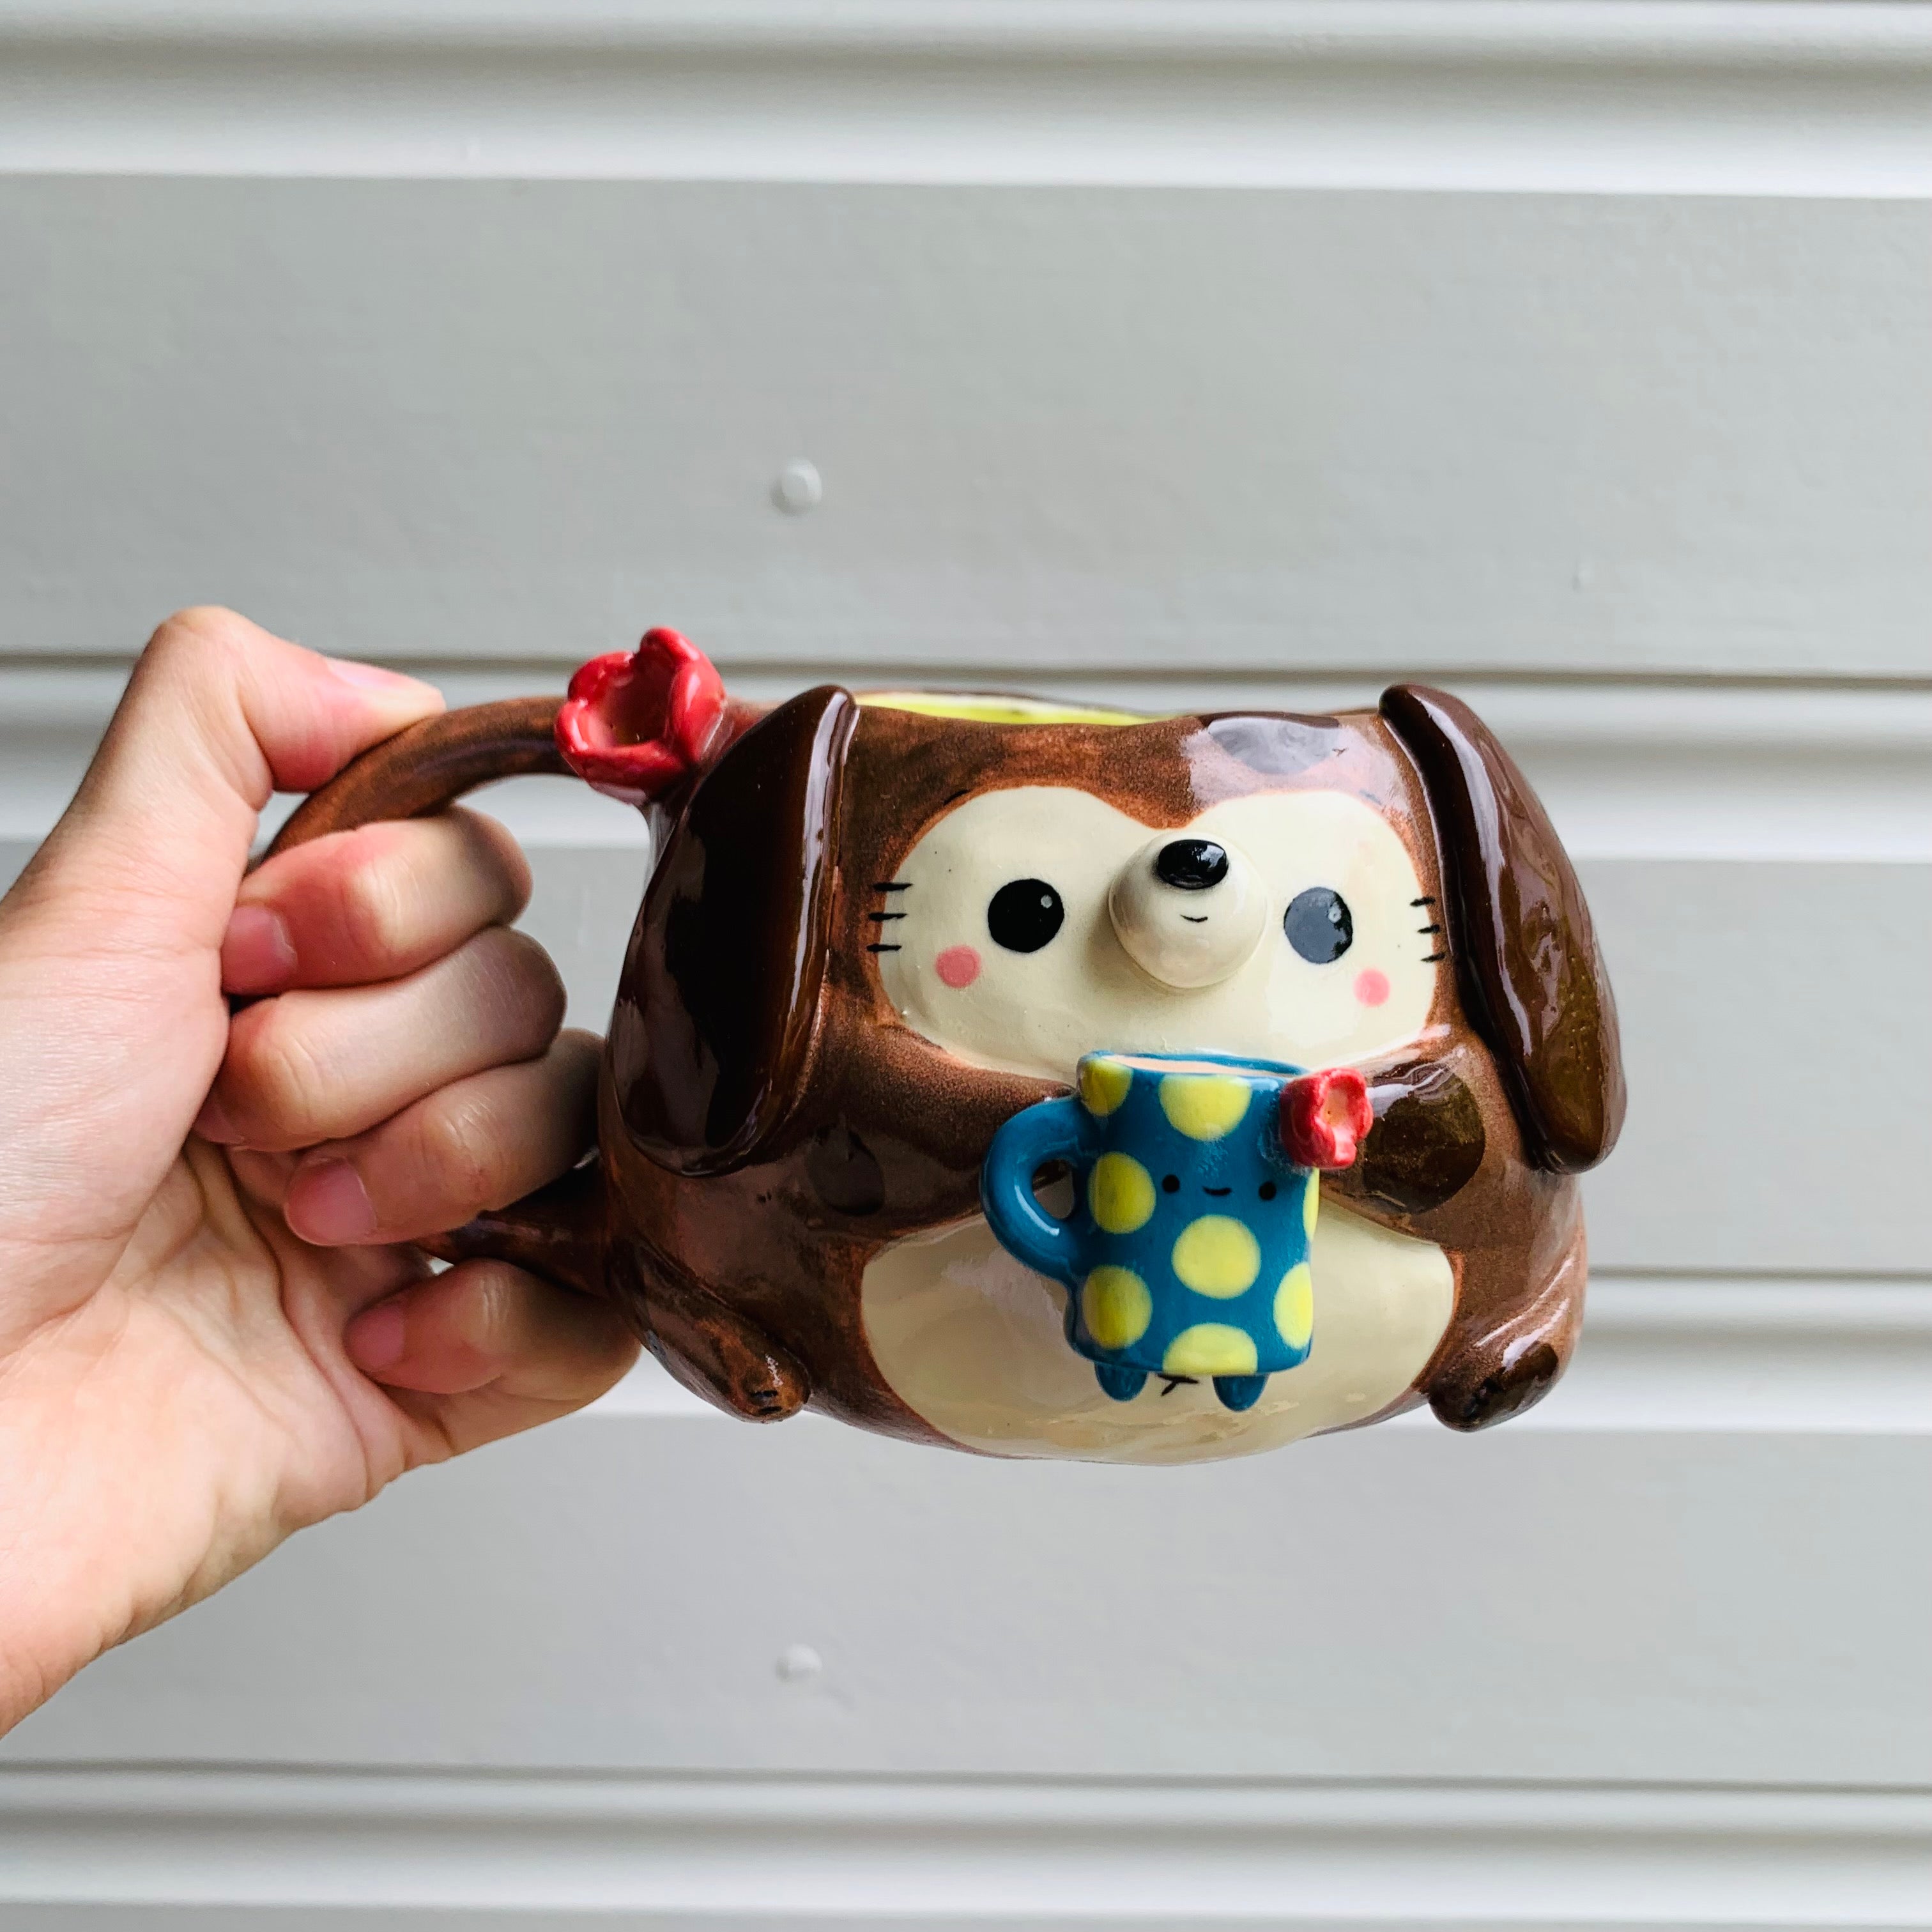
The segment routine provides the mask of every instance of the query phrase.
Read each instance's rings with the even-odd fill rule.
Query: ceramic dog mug
[[[476,785],[521,772],[571,772],[646,812],[655,846],[604,1048],[596,1158],[544,1192],[425,1244],[446,1258],[494,1256],[618,1304],[677,1380],[732,1414],[770,1421],[812,1408],[902,1438],[993,1454],[1172,1463],[1250,1453],[1426,1404],[1453,1430],[1480,1429],[1539,1400],[1568,1361],[1582,1308],[1586,1250],[1576,1177],[1611,1150],[1624,1108],[1616,1015],[1574,868],[1527,782],[1473,712],[1447,693],[1398,685],[1371,712],[1141,716],[1009,698],[818,687],[768,710],[729,700],[708,660],[674,632],[652,631],[638,649],[586,664],[566,697],[480,706],[422,722],[364,754],[296,812],[276,845],[439,808]]]

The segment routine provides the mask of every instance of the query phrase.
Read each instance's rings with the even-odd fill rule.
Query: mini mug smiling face
[[[1025,786],[982,792],[963,801],[929,828],[902,863],[880,903],[890,947],[878,954],[884,992],[907,1025],[974,1064],[1067,1079],[1082,1054],[1097,1046],[1142,1054],[1214,1049],[1315,1066],[1371,1059],[1416,1037],[1427,1023],[1448,957],[1441,911],[1395,826],[1365,801],[1338,790],[1308,790],[1247,795],[1218,803],[1184,826],[1156,830],[1091,793],[1069,787]]]

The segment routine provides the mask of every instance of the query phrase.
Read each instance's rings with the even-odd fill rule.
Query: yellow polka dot
[[[1276,1292],[1274,1307],[1274,1322],[1284,1342],[1293,1350],[1304,1350],[1312,1337],[1313,1317],[1312,1278],[1310,1264],[1304,1261],[1286,1273]]]
[[[1261,1264],[1260,1247],[1256,1237],[1244,1222],[1226,1215],[1208,1215],[1190,1222],[1174,1242],[1171,1259],[1174,1273],[1184,1285],[1204,1294],[1224,1298],[1242,1294],[1256,1280]]]
[[[1319,1202],[1319,1185],[1318,1175],[1311,1173],[1306,1184],[1304,1198],[1303,1216],[1306,1235],[1312,1240],[1316,1228]]]
[[[1096,1117],[1104,1117],[1114,1111],[1126,1098],[1132,1084],[1132,1070],[1118,1061],[1094,1055],[1082,1060],[1078,1066],[1077,1079],[1079,1096],[1088,1112]]]
[[[1081,1310],[1085,1327],[1094,1341],[1103,1348],[1119,1349],[1130,1346],[1144,1334],[1151,1318],[1152,1298],[1144,1282],[1132,1270],[1105,1264],[1092,1270],[1087,1276],[1081,1290]]]
[[[1196,1141],[1209,1142],[1221,1139],[1238,1124],[1247,1112],[1252,1093],[1246,1082],[1229,1076],[1171,1074],[1162,1078],[1159,1090],[1160,1102],[1168,1120],[1177,1130]]]
[[[1252,1374],[1256,1372],[1257,1352],[1253,1340],[1240,1330],[1222,1323],[1198,1324],[1184,1330],[1169,1346],[1162,1364],[1164,1374],[1201,1377]]]
[[[1131,1232],[1145,1225],[1154,1213],[1156,1201],[1154,1184],[1148,1170],[1130,1154],[1110,1151],[1100,1156],[1090,1174],[1088,1191],[1088,1206],[1096,1222],[1106,1232],[1119,1234]]]

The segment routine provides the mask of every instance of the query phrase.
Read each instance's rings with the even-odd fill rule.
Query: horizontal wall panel
[[[1582,868],[1618,998],[1631,1099],[1626,1134],[1614,1158],[1585,1181],[1595,1258],[1622,1265],[1832,1273],[1923,1270],[1932,1253],[1920,1209],[1924,1176],[1932,1171],[1932,1032],[1918,1022],[1932,964],[1932,866],[1594,863]]]
[[[1932,1274],[1891,1280],[1648,1274],[1597,1266],[1591,1272],[1585,1327],[1572,1364],[1556,1394],[1510,1425],[1516,1429],[1932,1435]],[[1432,1428],[1419,1414],[1393,1426]],[[683,1394],[660,1372],[662,1387]]]
[[[94,1772],[0,1773],[0,1926],[103,1932],[272,1922],[314,1932],[484,1925],[500,1932],[556,1932],[586,1924],[694,1932],[819,1932],[832,1925],[893,1932],[930,1925],[960,1932],[1250,1928],[1514,1928],[1517,1932],[1758,1926],[1855,1932],[1932,1925],[1932,1810],[1924,1796],[1882,1792],[1352,1787],[1336,1784],[1007,1783],[510,1778],[271,1772]]]
[[[1565,189],[1678,194],[1924,194],[1932,184],[1932,34],[1917,6],[1821,0],[844,0],[805,8],[782,0],[11,0],[0,16],[0,168],[60,172],[994,182]]]
[[[1592,1780],[1883,1786],[1932,1784],[1932,1660],[1923,1633],[1932,1587],[1932,1438],[1922,1436],[1367,1430],[1241,1462],[1164,1472],[1002,1462],[910,1448],[810,1418],[766,1429],[700,1418],[581,1418],[404,1480],[358,1514],[298,1538],[226,1592],[101,1661],[13,1736],[6,1761],[129,1759],[974,1775]]]
[[[1046,669],[1496,670],[1923,676],[1932,509],[1932,218],[1919,204],[1852,201],[550,182],[390,182],[22,178],[1,181],[0,394],[0,628],[10,652],[122,652],[170,607],[218,598],[285,632],[364,654],[585,656],[669,622],[740,664],[943,663],[993,678]],[[824,500],[800,516],[777,507],[774,480],[796,458],[817,466]]]

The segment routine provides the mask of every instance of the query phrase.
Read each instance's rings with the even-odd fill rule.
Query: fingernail
[[[292,1229],[302,1239],[318,1244],[334,1244],[365,1240],[375,1232],[377,1220],[367,1190],[356,1169],[346,1160],[329,1156],[298,1168],[290,1181],[285,1197],[284,1216]]]
[[[362,662],[328,657],[323,659],[332,673],[343,682],[362,688],[392,689],[424,687],[422,680]]]
[[[191,1131],[208,1142],[224,1145],[238,1145],[242,1136],[212,1092],[207,1096],[194,1123]]]
[[[402,1357],[406,1343],[406,1318],[399,1299],[392,1298],[364,1311],[350,1324],[345,1333],[345,1347],[352,1363],[372,1376],[393,1366]]]
[[[292,982],[297,963],[296,952],[285,922],[278,912],[260,905],[241,905],[232,914],[220,951],[224,991],[241,994],[267,994],[281,991]]]

